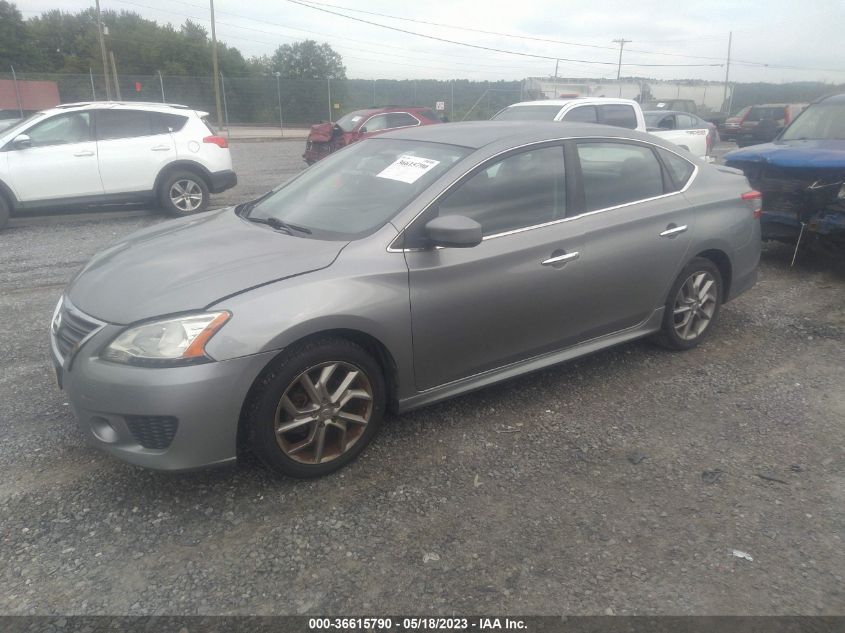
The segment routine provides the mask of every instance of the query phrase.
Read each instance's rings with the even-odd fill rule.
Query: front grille
[[[178,426],[177,418],[170,416],[125,416],[126,423],[135,440],[144,448],[153,449],[166,449],[171,443],[176,433]]]
[[[63,360],[73,355],[81,342],[100,328],[103,324],[86,315],[75,308],[66,300],[60,311],[58,327],[54,327],[53,332],[57,349]]]

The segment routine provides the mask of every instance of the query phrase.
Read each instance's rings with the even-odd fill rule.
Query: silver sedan
[[[131,235],[94,257],[64,291],[53,316],[51,342],[57,373],[86,437],[96,446],[125,461],[154,469],[177,470],[227,463],[249,449],[275,470],[294,477],[318,477],[352,461],[374,438],[387,411],[403,412],[647,335],[673,350],[691,349],[713,330],[721,305],[754,285],[760,252],[760,198],[739,171],[703,163],[677,147],[645,134],[604,126],[552,123],[476,122],[397,130],[353,145],[316,164],[286,184],[247,204],[164,223]]]

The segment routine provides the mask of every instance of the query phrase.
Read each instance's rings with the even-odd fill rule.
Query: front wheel
[[[285,475],[298,478],[312,478],[322,476],[340,469],[358,456],[376,435],[383,419],[386,393],[385,382],[379,364],[362,348],[349,340],[325,337],[292,348],[275,361],[258,382],[247,406],[247,419],[253,452],[269,467]]]
[[[661,332],[656,335],[655,340],[666,348],[677,350],[686,350],[697,346],[712,328],[718,316],[723,297],[723,281],[719,270],[709,259],[695,258],[685,267],[672,286],[666,303]]]
[[[161,205],[168,214],[179,217],[201,212],[207,208],[210,198],[210,191],[203,178],[190,171],[176,171],[166,176],[162,183],[159,194]]]

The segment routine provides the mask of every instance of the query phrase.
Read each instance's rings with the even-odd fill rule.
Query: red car
[[[423,107],[388,106],[354,111],[345,115],[333,123],[325,122],[311,126],[303,159],[310,165],[333,152],[354,142],[381,132],[398,128],[443,123],[432,109]]]

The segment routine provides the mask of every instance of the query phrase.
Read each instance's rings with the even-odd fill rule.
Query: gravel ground
[[[125,212],[17,220],[0,235],[0,538],[0,614],[353,614],[483,612],[519,614],[845,614],[845,453],[845,265],[807,253],[790,269],[790,248],[766,247],[758,286],[724,308],[720,324],[705,345],[686,353],[669,353],[639,341],[390,420],[364,456],[342,473],[310,483],[277,478],[249,459],[232,468],[187,474],[155,474],[116,462],[83,443],[53,375],[47,348],[48,323],[55,301],[73,272],[107,242],[161,219],[156,214]],[[301,167],[299,142],[236,144],[233,150],[242,185],[214,200],[221,205],[257,195]],[[746,551],[754,561],[737,558],[730,550]]]

